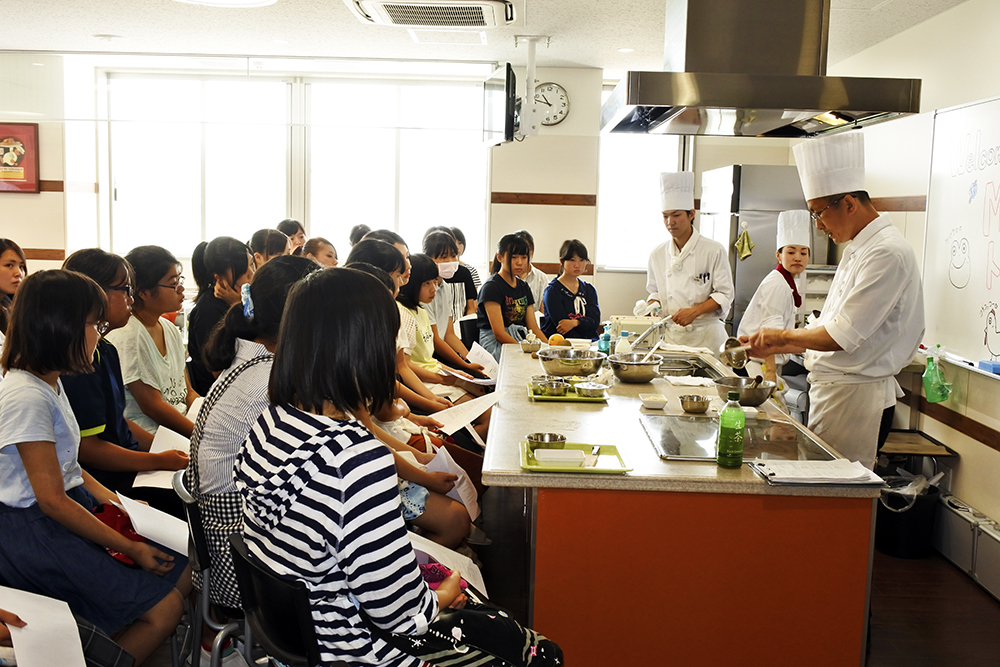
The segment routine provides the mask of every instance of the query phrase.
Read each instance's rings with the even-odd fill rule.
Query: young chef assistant
[[[779,213],[777,224],[777,253],[778,265],[763,280],[749,303],[738,328],[738,336],[749,337],[764,328],[794,329],[797,309],[802,305],[801,291],[804,287],[804,272],[810,256],[811,233],[809,212],[805,210],[792,210]],[[780,366],[788,361],[788,355],[782,354],[766,359],[753,359],[746,365],[749,376],[762,375],[773,382],[780,373]]]
[[[663,340],[668,343],[707,348],[716,353],[727,336],[722,319],[728,312],[733,299],[734,287],[726,251],[721,244],[702,236],[694,227],[694,174],[690,172],[662,173],[660,179],[661,207],[664,223],[671,239],[657,247],[650,253],[647,276],[648,302],[660,304],[661,315],[670,315],[673,321],[664,329]]]
[[[870,467],[874,466],[883,413],[893,407],[900,390],[893,377],[912,360],[925,329],[921,281],[913,249],[885,214],[878,214],[864,188],[864,136],[856,130],[820,140],[807,140],[793,149],[811,216],[819,230],[828,234],[836,243],[849,242],[836,273],[823,310],[815,325],[805,329],[763,329],[750,338],[752,356],[808,351],[805,364],[810,371],[810,400],[809,427],[843,455]]]

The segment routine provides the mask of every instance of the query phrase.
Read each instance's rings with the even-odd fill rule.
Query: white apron
[[[880,423],[884,409],[896,401],[896,385],[893,378],[863,383],[847,383],[816,379],[810,374],[809,397],[810,401],[808,427],[827,443],[848,460],[857,461],[870,469],[874,469]]]
[[[713,355],[718,356],[720,349],[728,336],[725,330],[724,325],[721,320],[710,320],[704,325],[702,321],[696,320],[694,324],[684,327],[676,326],[671,323],[663,329],[662,339],[665,343],[693,347],[703,347],[711,351]]]

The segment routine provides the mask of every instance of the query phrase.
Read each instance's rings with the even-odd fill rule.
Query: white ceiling
[[[589,67],[620,70],[662,70],[665,0],[515,0],[525,8],[516,26],[486,30],[486,44],[417,44],[404,28],[363,25],[340,0],[279,0],[272,6],[255,9],[229,9],[205,7],[167,0],[0,0],[0,50],[25,51],[292,56],[481,61],[525,65],[527,48],[523,45],[515,48],[515,35],[551,35],[551,46],[538,46],[537,64],[542,67]],[[829,59],[831,65],[965,1],[961,0],[832,0]],[[100,34],[121,36],[110,41],[93,37]],[[630,53],[617,52],[624,47],[635,49]]]

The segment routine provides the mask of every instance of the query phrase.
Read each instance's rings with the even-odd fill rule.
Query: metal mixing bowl
[[[566,396],[571,386],[569,383],[560,381],[552,381],[548,382],[542,382],[537,384],[533,384],[533,389],[536,396],[544,396],[561,397]]]
[[[575,385],[575,390],[578,396],[588,398],[605,398],[605,390],[609,389],[608,385],[594,382],[584,382]]]
[[[710,404],[710,398],[700,395],[680,395],[679,400],[682,408],[685,412],[692,413],[702,413],[706,412]]]
[[[759,406],[770,397],[776,386],[775,382],[763,380],[757,388],[749,388],[754,381],[754,378],[736,377],[724,377],[714,380],[719,396],[724,400],[728,400],[728,392],[735,391],[740,393],[739,403],[744,406]]]
[[[533,393],[540,393],[542,383],[551,382],[562,381],[562,377],[551,375],[537,375],[531,377],[531,385]]]
[[[690,361],[678,359],[667,359],[661,363],[659,370],[660,374],[664,376],[688,376],[693,374],[695,370],[695,365]]]
[[[525,436],[525,438],[531,445],[566,443],[566,436],[558,433],[532,433]]]
[[[643,353],[628,353],[626,354],[613,354],[608,359],[614,374],[618,380],[628,383],[646,383],[657,377],[660,364],[664,361],[661,355],[652,355],[647,362],[641,360],[647,355]]]
[[[606,354],[600,352],[588,350],[580,350],[559,347],[541,350],[537,354],[545,374],[563,376],[587,376],[598,372],[607,358]]]
[[[532,341],[522,340],[520,342],[520,346],[523,352],[530,353],[536,352],[540,350],[542,345],[541,341]]]

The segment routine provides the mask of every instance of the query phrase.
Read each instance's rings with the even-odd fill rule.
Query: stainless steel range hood
[[[667,0],[667,26],[665,36],[665,72],[627,72],[601,110],[602,132],[734,136],[803,137],[876,123],[919,112],[920,79],[825,77],[830,0]]]

